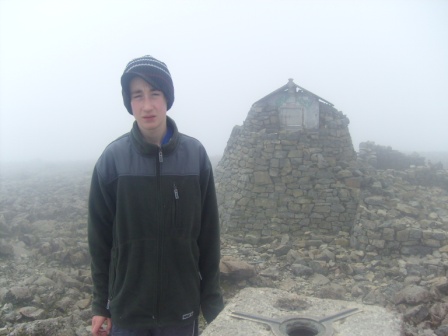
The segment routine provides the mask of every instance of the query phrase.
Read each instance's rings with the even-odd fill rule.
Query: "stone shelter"
[[[348,129],[349,119],[329,102],[296,84],[290,78],[288,83],[253,104],[242,126],[237,125],[233,129],[222,158],[215,169],[220,218],[223,232],[241,237],[255,243],[265,236],[287,234],[294,237],[312,231],[330,239],[341,234],[348,236],[351,232],[358,204],[360,180],[356,167],[356,155]]]

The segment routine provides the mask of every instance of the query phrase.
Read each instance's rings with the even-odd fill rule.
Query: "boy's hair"
[[[171,75],[165,63],[162,62],[149,55],[146,55],[141,57],[131,60],[127,65],[121,77],[122,92],[124,104],[129,113],[132,114],[132,110],[130,100],[129,86],[130,82],[135,76],[139,76],[151,85],[154,89],[162,91],[165,97],[167,104],[167,110],[170,109],[174,101],[174,89]]]

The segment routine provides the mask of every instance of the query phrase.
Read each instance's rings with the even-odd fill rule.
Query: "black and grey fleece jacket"
[[[145,142],[135,122],[131,131],[111,143],[105,150],[95,166],[92,178],[89,201],[88,238],[92,262],[93,296],[92,315],[112,316],[113,323],[126,328],[147,328],[191,324],[201,310],[206,320],[211,322],[224,307],[219,285],[220,244],[218,210],[212,168],[204,147],[195,139],[179,133],[173,119],[167,118],[168,125],[174,130],[170,142],[160,148]]]

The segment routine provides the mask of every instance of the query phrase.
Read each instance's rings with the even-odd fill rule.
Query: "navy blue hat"
[[[131,110],[129,87],[130,81],[136,76],[140,77],[150,84],[154,89],[162,91],[165,97],[167,104],[167,110],[170,109],[174,101],[174,89],[171,75],[165,63],[162,62],[149,55],[148,55],[134,59],[128,63],[121,78],[122,93],[124,104],[129,113],[132,114],[132,108]]]

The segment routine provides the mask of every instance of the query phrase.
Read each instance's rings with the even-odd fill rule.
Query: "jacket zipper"
[[[159,148],[159,154],[158,155],[159,159],[159,163],[162,163],[163,161],[163,154],[161,148]]]
[[[175,230],[179,229],[178,224],[178,219],[179,213],[178,215],[179,207],[178,208],[179,193],[177,187],[175,183],[173,183],[174,199],[174,213],[173,226],[173,230]]]
[[[176,200],[179,200],[179,195],[178,190],[176,184],[173,185],[174,189],[174,195]]]
[[[161,197],[159,197],[158,210],[158,214],[159,218],[158,223],[159,226],[158,231],[158,238],[157,242],[158,246],[158,280],[156,298],[156,310],[155,308],[156,315],[152,318],[157,319],[160,314],[160,301],[162,285],[162,264],[163,242],[163,224],[162,222],[163,218],[161,210],[163,206]],[[161,194],[161,175],[160,171],[161,169],[161,165],[163,162],[163,155],[162,150],[163,149],[159,148],[158,158],[158,162],[156,164],[157,183],[158,193]]]
[[[112,273],[113,279],[110,288],[109,296],[107,301],[106,308],[108,310],[110,310],[110,305],[112,298],[113,300],[115,282],[116,280],[116,276],[117,270],[115,262],[116,262],[116,257],[114,254],[114,252],[112,252],[111,255],[111,265],[108,267],[112,267],[114,268]],[[111,280],[109,275],[109,281],[111,281],[112,279]]]

